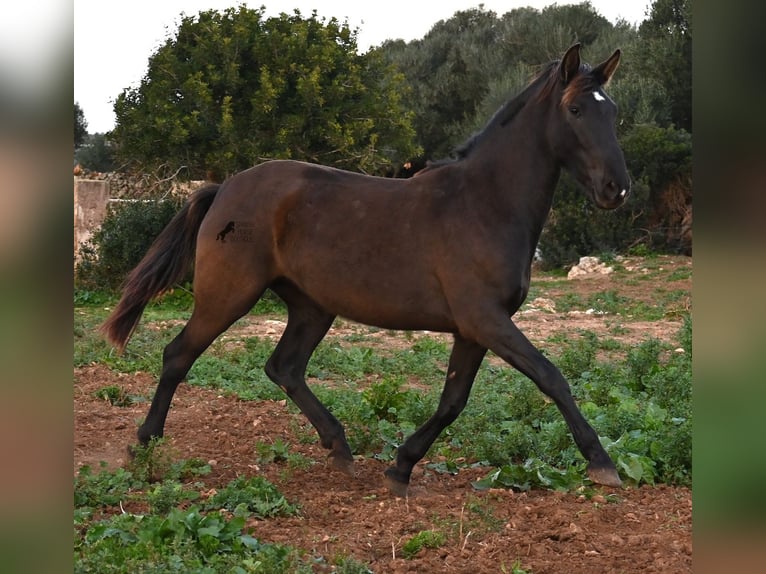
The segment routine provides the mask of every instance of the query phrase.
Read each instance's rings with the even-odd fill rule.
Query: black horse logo
[[[230,232],[234,231],[235,227],[235,221],[229,221],[224,228],[224,229],[220,231],[217,235],[216,240],[220,240],[221,242],[225,242],[225,238]]]

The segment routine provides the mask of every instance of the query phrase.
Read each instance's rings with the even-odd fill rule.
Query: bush
[[[691,238],[684,237],[684,225],[690,225],[692,194],[692,145],[691,134],[682,129],[670,127],[664,128],[653,125],[635,125],[625,136],[621,142],[631,176],[636,180],[643,182],[649,187],[649,195],[645,200],[641,222],[649,233],[649,246],[658,251],[674,251],[691,252]]]
[[[539,245],[543,258],[542,264],[546,270],[574,264],[581,256],[603,253],[620,253],[642,243],[652,250],[661,252],[690,251],[691,246],[684,243],[683,227],[691,209],[691,137],[689,133],[672,127],[664,128],[653,125],[635,125],[620,139],[632,181],[631,194],[625,205],[614,211],[602,211],[589,200],[581,187],[567,173],[563,173],[556,192],[551,213],[542,234]]]
[[[578,183],[568,173],[563,173],[556,192],[551,213],[541,236],[539,246],[542,253],[542,265],[544,269],[552,269],[562,267],[576,263],[581,256],[603,253],[620,253],[640,240],[645,234],[639,222],[650,191],[644,181],[634,181],[632,187],[630,196],[626,204],[614,211],[604,211],[595,206]]]
[[[180,200],[170,199],[155,199],[151,200],[110,204],[106,217],[102,225],[80,249],[80,258],[75,270],[75,284],[78,289],[91,290],[108,290],[117,288],[128,274],[140,261],[156,237],[180,208],[181,204]]]

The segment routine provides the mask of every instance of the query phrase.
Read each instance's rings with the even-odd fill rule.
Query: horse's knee
[[[445,425],[448,425],[455,421],[464,409],[467,403],[467,399],[460,398],[440,405],[437,410],[437,416],[442,420]]]

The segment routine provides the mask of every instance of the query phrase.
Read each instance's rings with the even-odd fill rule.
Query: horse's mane
[[[558,72],[560,60],[555,60],[548,63],[530,82],[521,92],[503,104],[481,130],[473,134],[464,142],[454,149],[452,156],[434,161],[427,161],[426,167],[415,174],[416,175],[428,170],[457,162],[469,156],[471,152],[489,129],[497,124],[502,127],[508,125],[518,114],[531,99],[539,102],[551,96],[552,93],[559,81],[559,76]],[[586,84],[595,83],[588,72],[591,68],[586,64],[581,64],[580,73],[567,87],[561,101],[566,101],[568,93],[570,99],[575,94],[587,88]]]

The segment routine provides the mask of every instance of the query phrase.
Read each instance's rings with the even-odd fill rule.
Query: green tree
[[[656,80],[665,89],[670,112],[670,121],[677,127],[692,132],[692,80],[691,76],[692,32],[691,0],[654,0],[646,20],[641,23],[638,30],[641,41],[641,48],[636,54],[638,68],[642,76]]]
[[[149,60],[148,72],[138,87],[124,90],[115,101],[116,127],[112,133],[120,160],[133,162],[143,169],[188,167],[189,177],[219,179],[266,159],[293,158],[376,174],[395,169],[417,152],[410,115],[400,101],[406,86],[403,78],[374,50],[362,55],[357,54],[356,32],[334,19],[303,18],[299,11],[265,19],[264,8],[254,10],[243,7],[201,12],[196,16],[182,18],[177,31]]]
[[[83,167],[89,170],[101,172],[108,172],[113,171],[116,167],[112,145],[106,134],[103,133],[89,134],[82,145],[76,152],[75,157],[78,163]]]
[[[400,41],[384,43],[381,48],[387,59],[396,65],[406,76],[411,88],[405,102],[415,114],[414,123],[424,153],[418,162],[421,167],[426,160],[446,157],[473,132],[481,128],[502,103],[522,88],[542,65],[559,57],[575,41],[581,41],[586,47],[612,31],[612,25],[595,11],[588,1],[576,5],[550,6],[541,12],[533,8],[520,8],[512,10],[500,17],[482,8],[456,12],[450,19],[436,23],[423,39],[406,44]],[[611,45],[607,57],[615,47]]]
[[[545,264],[552,267],[574,263],[579,256],[603,252],[619,252],[641,243],[658,250],[691,250],[681,235],[691,216],[691,145],[688,131],[678,129],[687,109],[679,86],[685,82],[683,73],[671,80],[667,77],[686,65],[684,47],[677,53],[671,53],[673,44],[661,30],[672,29],[671,38],[691,42],[691,26],[685,15],[689,0],[656,0],[648,23],[639,30],[627,21],[609,22],[586,1],[575,5],[551,6],[539,11],[531,7],[514,9],[499,17],[482,9],[457,12],[451,19],[437,23],[422,40],[387,42],[381,48],[387,58],[402,70],[413,88],[406,100],[414,112],[419,141],[425,152],[415,169],[430,159],[445,157],[472,133],[482,128],[495,111],[510,97],[519,92],[539,70],[541,65],[559,57],[574,41],[581,41],[586,62],[597,63],[619,48],[624,52],[618,75],[607,89],[620,108],[617,128],[634,185],[628,204],[615,212],[601,212],[590,203],[580,187],[566,175],[560,180],[551,215],[540,240]]]
[[[425,159],[445,158],[465,137],[461,123],[473,116],[476,107],[485,96],[490,74],[495,66],[491,61],[495,57],[491,47],[498,44],[497,18],[494,13],[481,8],[456,12],[451,19],[437,22],[423,39],[404,44],[400,42],[385,43],[381,48],[387,59],[402,70],[411,88],[405,98],[406,104],[415,114],[413,122],[423,151],[419,167],[423,166]]]
[[[83,110],[77,102],[74,102],[74,146],[76,150],[84,144],[88,134],[87,127],[87,122],[85,118]]]

